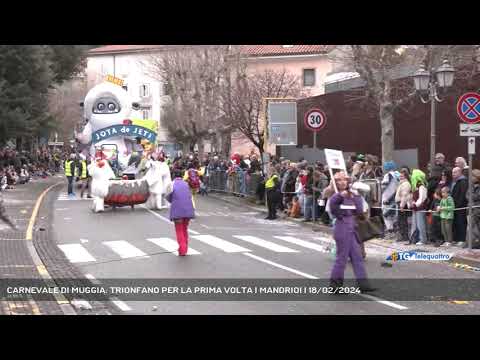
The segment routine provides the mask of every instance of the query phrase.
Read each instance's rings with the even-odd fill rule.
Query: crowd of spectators
[[[60,171],[62,160],[67,152],[59,149],[49,149],[45,147],[32,152],[21,151],[8,147],[4,147],[0,149],[0,191],[4,191],[9,189],[13,189],[15,186],[24,184],[36,178],[45,178],[55,173]]]
[[[383,237],[408,244],[466,247],[467,222],[468,166],[463,157],[452,158],[453,165],[449,164],[443,154],[436,154],[435,165],[423,170],[400,166],[391,161],[382,164],[376,156],[368,154],[353,154],[347,161],[346,165],[351,183],[367,183],[371,190],[364,193],[364,197],[369,206],[369,216],[381,218],[383,225]],[[239,196],[256,196],[257,204],[265,204],[266,194],[274,189],[279,195],[275,197],[275,208],[288,216],[302,218],[304,222],[317,221],[332,226],[335,222],[328,210],[328,200],[332,193],[331,172],[327,166],[318,161],[311,163],[303,159],[295,162],[280,157],[270,157],[263,170],[259,157],[253,151],[247,155],[234,154],[228,159],[222,158],[216,153],[206,155],[202,161],[195,152],[184,156],[180,155],[169,161],[173,169],[201,169],[201,178],[204,191],[212,190],[223,191]],[[480,247],[480,170],[473,169],[473,243],[474,249]],[[269,179],[274,179],[274,188],[265,188]]]

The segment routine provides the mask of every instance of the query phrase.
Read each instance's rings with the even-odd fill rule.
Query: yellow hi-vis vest
[[[270,177],[265,184],[265,188],[268,189],[273,188],[275,186],[274,179],[277,178],[278,180],[278,176],[276,175],[274,175]]]
[[[81,174],[80,178],[83,179],[87,178],[87,164],[86,160],[82,160],[81,163],[82,168],[81,173]]]
[[[65,176],[69,177],[72,176],[73,176],[71,172],[71,163],[74,161],[70,160],[66,160],[65,163]]]

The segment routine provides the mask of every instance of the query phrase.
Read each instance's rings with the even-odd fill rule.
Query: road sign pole
[[[464,124],[460,124],[460,136],[469,136],[467,144],[468,148],[469,163],[468,186],[468,205],[467,236],[468,248],[472,250],[472,201],[473,183],[472,178],[473,156],[475,153],[475,137],[480,135],[480,94],[472,92],[468,92],[460,97],[457,103],[457,113],[459,117]]]
[[[430,159],[431,169],[433,169],[435,162],[434,163],[435,156],[436,128],[435,120],[436,112],[436,100],[434,95],[432,94],[430,101],[431,103],[431,134]]]
[[[469,197],[468,228],[468,247],[471,251],[472,247],[472,189],[473,185],[472,180],[472,159],[473,157],[470,153],[469,158],[469,165],[470,163],[469,170],[469,192],[468,197]]]
[[[314,225],[315,223],[315,213],[316,211],[315,192],[313,189],[314,185],[313,181],[312,183],[312,220]],[[316,140],[316,136],[317,132],[315,131],[313,131],[313,143],[314,157],[317,147]]]
[[[472,247],[472,204],[473,183],[472,174],[473,160],[473,156],[475,152],[475,137],[469,137],[468,139],[469,167],[469,177],[468,200],[468,229],[467,233],[468,241],[468,247],[471,251]]]

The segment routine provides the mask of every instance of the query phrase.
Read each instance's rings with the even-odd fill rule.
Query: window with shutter
[[[148,97],[149,95],[149,86],[148,84],[144,84],[140,86],[140,96],[143,97]]]
[[[303,72],[303,86],[314,86],[315,84],[315,69],[304,69]]]

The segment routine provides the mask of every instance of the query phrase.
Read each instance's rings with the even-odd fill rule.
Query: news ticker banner
[[[369,301],[362,296],[355,280],[346,279],[343,287],[336,289],[330,287],[328,279],[311,280],[307,279],[105,279],[97,280],[94,285],[88,279],[55,279],[53,283],[46,284],[43,280],[21,279],[0,279],[0,301],[23,301],[31,299],[39,301],[56,301],[55,296],[62,295],[69,300],[82,299],[93,301],[107,301],[112,298],[128,301],[338,301]],[[476,277],[467,279],[370,279],[370,284],[378,290],[372,294],[385,300],[396,301],[449,301],[453,300],[480,301],[480,279]]]

